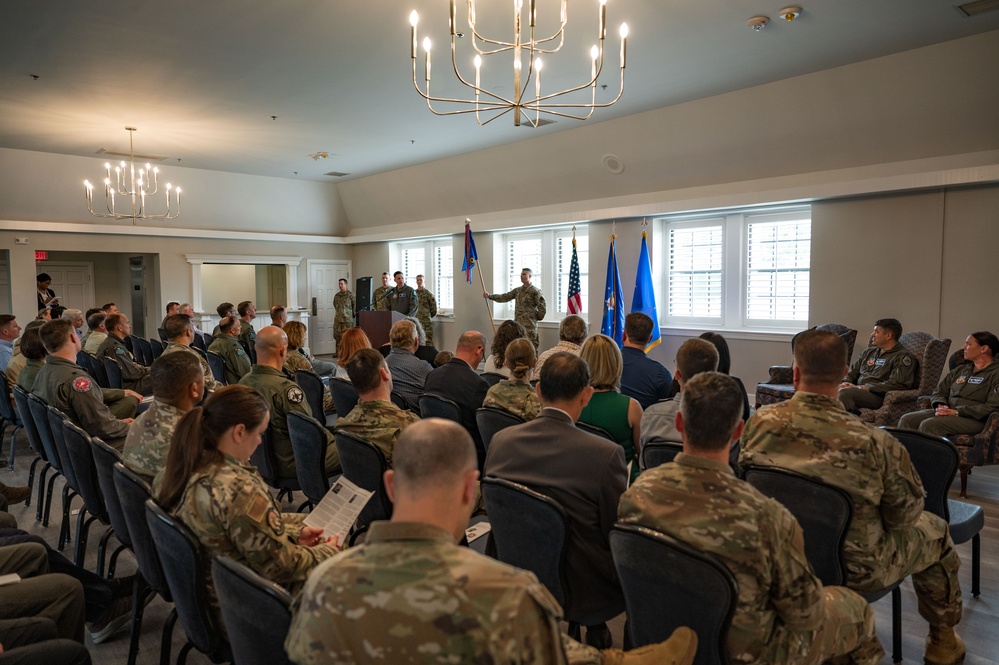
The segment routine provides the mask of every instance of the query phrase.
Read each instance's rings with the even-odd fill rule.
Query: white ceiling
[[[284,0],[162,0],[79,2],[4,1],[0,13],[0,147],[93,157],[102,148],[128,151],[127,125],[136,125],[136,152],[169,156],[164,165],[333,182],[324,172],[337,171],[363,176],[578,126],[579,121],[563,119],[544,128],[513,127],[510,115],[480,128],[471,116],[434,117],[412,87],[408,19],[411,8],[421,12],[420,32],[434,39],[433,83],[443,94],[455,94],[447,53],[447,0]],[[954,0],[804,0],[802,17],[790,24],[779,20],[780,0],[608,0],[608,63],[601,78],[607,99],[616,94],[617,25],[624,20],[630,25],[625,95],[613,108],[595,111],[591,123],[992,30],[999,29],[999,11],[968,19],[956,10]],[[566,56],[545,65],[544,91],[571,85],[589,73],[587,52],[596,30],[596,0],[570,2]],[[509,1],[480,0],[480,21],[496,16],[497,32],[507,36],[512,22]],[[771,26],[755,34],[745,21],[758,13],[772,18]],[[556,10],[556,0],[538,0],[539,22]],[[326,150],[332,156],[314,162],[308,154]],[[496,78],[487,87],[511,86],[512,80]],[[460,29],[463,3],[458,0]]]

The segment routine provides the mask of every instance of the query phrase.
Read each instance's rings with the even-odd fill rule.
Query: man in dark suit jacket
[[[611,556],[609,534],[616,520],[618,503],[627,486],[627,473],[623,448],[616,443],[578,429],[574,423],[594,392],[589,383],[589,369],[582,359],[568,352],[559,352],[549,357],[543,366],[538,390],[543,409],[535,420],[501,430],[492,438],[485,466],[485,475],[521,483],[557,501],[566,511],[569,523],[569,539],[566,555],[566,572],[570,601],[565,609],[567,617],[587,623],[586,643],[602,649],[609,645],[610,635],[604,622],[624,611],[624,599]]]
[[[477,331],[467,331],[459,339],[454,358],[448,363],[431,371],[426,377],[424,389],[424,393],[440,395],[457,403],[460,409],[460,422],[473,438],[479,461],[480,473],[485,459],[485,451],[476,421],[476,412],[482,405],[489,387],[488,383],[474,371],[485,355],[486,342],[485,337]]]

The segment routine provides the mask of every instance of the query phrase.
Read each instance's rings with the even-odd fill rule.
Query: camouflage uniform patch
[[[123,454],[123,462],[129,469],[151,481],[165,465],[173,433],[184,414],[180,409],[154,399],[150,407],[136,418],[126,438]]]
[[[532,420],[537,417],[541,409],[541,405],[534,388],[527,382],[511,379],[501,381],[491,387],[488,392],[483,403],[483,407],[497,407],[516,415],[527,421]]]
[[[368,401],[359,401],[356,407],[338,419],[335,427],[336,431],[347,431],[373,444],[381,450],[390,466],[394,444],[401,432],[410,425],[420,420],[419,416],[410,411],[401,409],[390,401],[372,400]]]

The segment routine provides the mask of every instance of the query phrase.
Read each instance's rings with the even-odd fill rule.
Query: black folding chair
[[[351,382],[341,378],[333,377],[329,381],[329,386],[335,409],[338,417],[342,417],[348,414],[356,405],[359,399],[356,391]]]
[[[577,420],[576,424],[577,428],[594,435],[604,438],[610,441],[614,441],[613,436],[606,430],[598,426],[583,422]]]
[[[286,495],[290,501],[293,497],[293,492],[301,490],[297,477],[293,478],[282,478],[277,476],[277,466],[276,457],[271,440],[271,432],[270,427],[263,434],[261,443],[250,456],[250,462],[256,467],[262,478],[268,485],[278,490],[277,498],[280,502]]]
[[[300,487],[308,500],[306,504],[299,508],[300,512],[307,505],[311,507],[319,503],[331,487],[325,468],[328,445],[326,430],[317,420],[303,413],[291,412],[287,414],[288,429],[296,464],[297,475]]]
[[[377,520],[385,520],[391,518],[393,506],[385,491],[383,477],[388,465],[383,454],[376,446],[346,431],[336,431],[335,441],[344,477],[359,487],[374,493],[359,515],[358,522],[366,526]]]
[[[13,427],[10,440],[9,459],[8,463],[10,471],[14,469],[15,455],[15,442],[18,431],[23,428],[23,422],[7,397],[10,393],[10,385],[5,374],[0,371],[0,443],[2,443],[3,436],[9,428]]]
[[[325,424],[325,411],[323,407],[323,383],[319,375],[312,371],[308,370],[297,370],[295,373],[295,381],[305,394],[306,401],[309,405],[312,412],[312,416],[321,423]]]
[[[483,372],[480,376],[488,383],[490,387],[494,386],[501,381],[505,380],[508,378],[502,374],[495,372]]]
[[[651,469],[666,463],[672,462],[676,456],[682,451],[682,443],[671,442],[667,441],[647,441],[641,448],[641,463],[640,468],[644,470]]]
[[[476,413],[476,421],[480,435],[482,439],[484,448],[487,450],[492,438],[496,432],[511,426],[519,424],[523,424],[525,420],[518,416],[503,409],[496,407],[480,407]]]
[[[39,462],[43,463],[42,469],[39,476],[38,489],[38,498],[36,502],[36,519],[41,520],[43,512],[45,480],[48,470],[52,467],[48,460],[32,416],[29,409],[28,393],[19,386],[15,385],[13,389],[14,400],[28,439],[29,446],[36,456],[29,469],[28,483],[29,491],[33,486],[36,468]],[[25,506],[30,506],[30,493],[25,502]]]
[[[50,517],[52,496],[54,489],[55,480],[63,475],[63,465],[55,446],[49,422],[48,405],[40,398],[30,392],[27,396],[28,409],[44,453],[44,458],[55,472],[49,477],[44,501],[41,500],[42,485],[44,481],[44,470],[43,476],[40,480],[39,503],[38,507],[41,512],[38,517],[42,520],[43,526],[48,527]]]
[[[206,357],[214,379],[224,385],[227,385],[225,373],[225,366],[224,359],[219,355],[210,351],[206,351]]]
[[[224,556],[214,557],[212,564],[212,575],[223,621],[228,633],[234,661],[240,665],[291,665],[283,645],[291,624],[290,594],[283,588],[259,575],[244,565]]]
[[[442,396],[434,394],[423,394],[419,400],[420,414],[422,418],[438,417],[460,423],[461,414],[459,406],[453,401]]]
[[[113,359],[106,357],[95,358],[95,362],[100,362],[103,366],[108,384],[108,388],[115,389],[124,389],[121,366]]]

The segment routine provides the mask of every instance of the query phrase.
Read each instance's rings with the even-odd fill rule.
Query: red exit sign
[[[36,249],[35,254],[35,260],[38,261],[42,261],[47,260],[47,251],[37,251]]]

